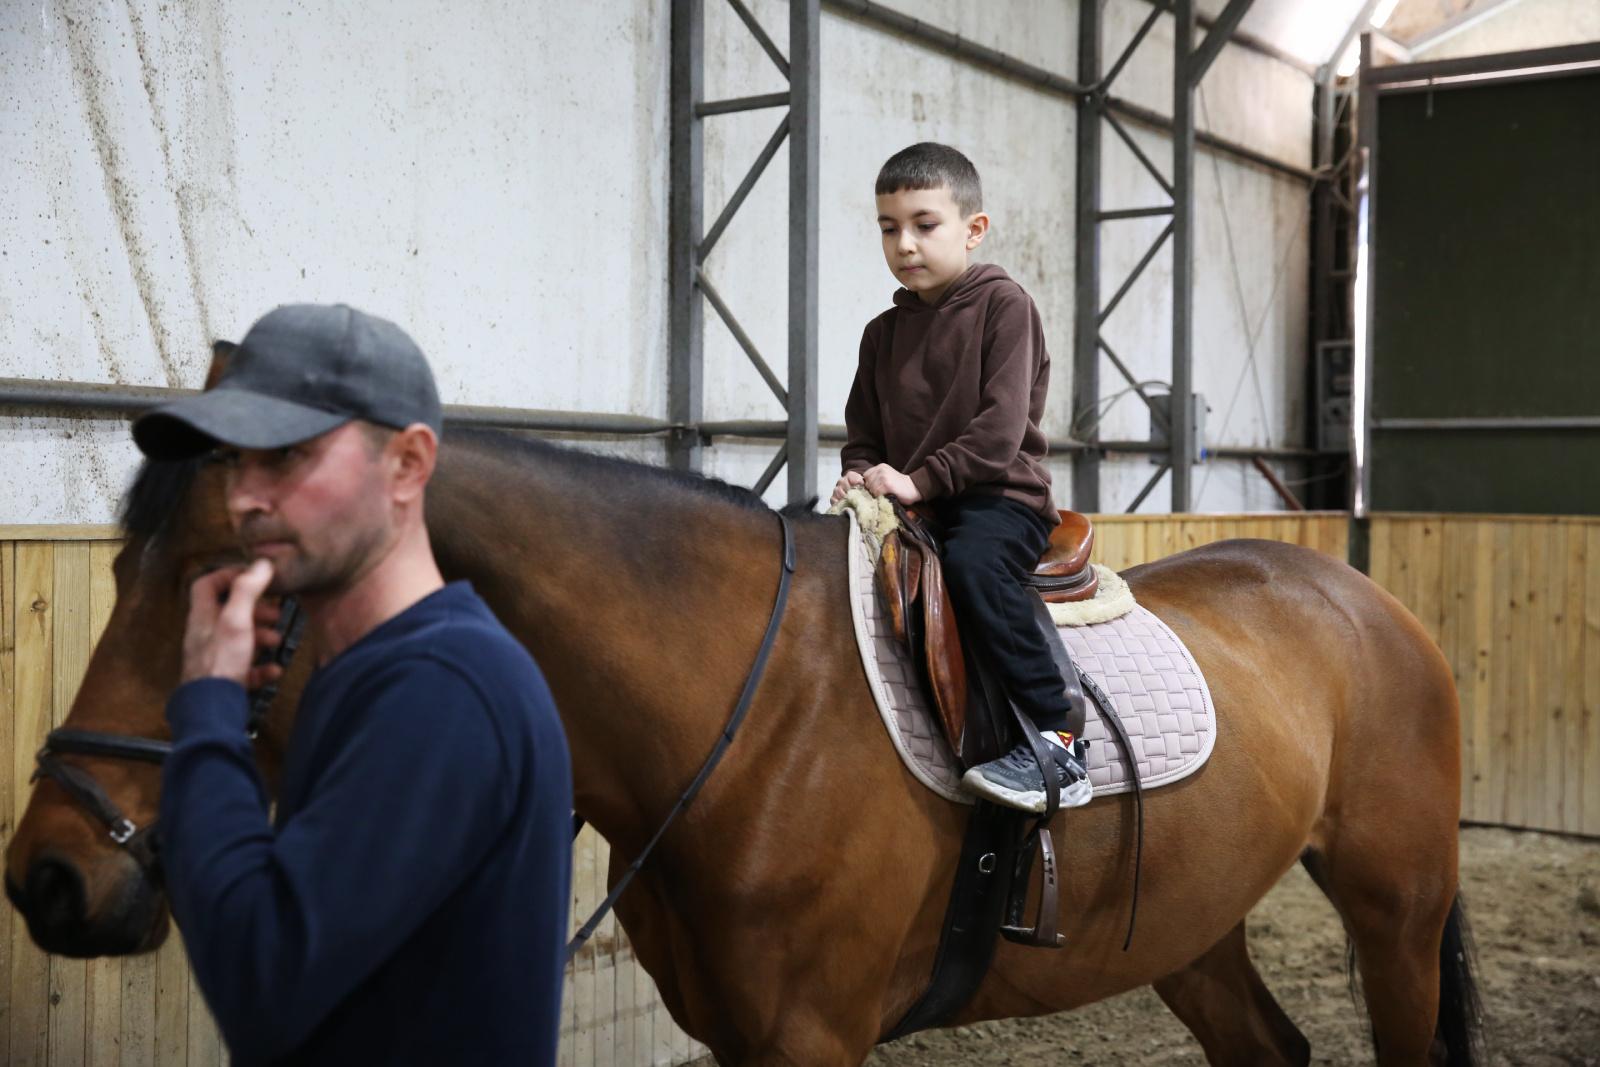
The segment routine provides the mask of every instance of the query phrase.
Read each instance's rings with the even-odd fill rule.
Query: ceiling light
[[[1399,0],[1383,0],[1374,11],[1369,24],[1374,28],[1381,28],[1392,15],[1398,4]]]

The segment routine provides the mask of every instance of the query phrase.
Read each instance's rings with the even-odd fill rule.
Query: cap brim
[[[351,421],[352,416],[313,408],[264,394],[234,388],[220,387],[158,407],[135,420],[132,433],[137,446],[150,458],[164,461],[181,460],[196,457],[222,444],[251,449],[273,449],[295,444],[319,436]]]

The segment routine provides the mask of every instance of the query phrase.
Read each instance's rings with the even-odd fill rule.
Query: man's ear
[[[405,497],[421,496],[435,468],[439,444],[438,439],[431,427],[421,423],[415,423],[394,434],[388,446],[398,458],[402,493]]]
[[[239,346],[235,343],[223,340],[217,340],[212,345],[213,358],[203,389],[208,390],[213,388],[218,382]]]

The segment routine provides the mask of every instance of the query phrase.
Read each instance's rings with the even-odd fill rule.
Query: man
[[[552,1064],[555,1059],[570,875],[571,781],[564,734],[540,670],[465,582],[443,583],[424,522],[424,490],[433,471],[443,419],[432,375],[420,350],[397,326],[346,307],[281,306],[253,326],[211,390],[145,414],[133,427],[136,443],[155,460],[213,454],[226,465],[227,509],[251,565],[210,572],[193,583],[181,683],[167,706],[174,744],[162,774],[162,859],[172,903],[199,982],[238,1064]],[[265,592],[296,597],[316,637],[318,663],[300,701],[274,820],[246,730],[248,689],[277,675],[275,667],[251,667],[258,648],[276,645],[275,610],[257,603]]]

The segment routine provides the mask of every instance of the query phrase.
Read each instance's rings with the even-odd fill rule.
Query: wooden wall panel
[[[1463,820],[1600,836],[1600,518],[1410,514],[1374,515],[1370,527],[1369,573],[1416,616],[1452,665],[1462,705]],[[1274,515],[1158,516],[1097,515],[1095,560],[1119,570],[1226,537],[1259,537],[1307,545],[1343,559],[1348,550],[1347,518],[1342,512]]]
[[[7,1063],[107,1067],[218,1067],[227,1060],[218,1031],[191,979],[180,941],[175,934],[160,952],[144,957],[83,961],[45,955],[34,946],[20,917],[8,905],[0,922],[0,1004],[6,1009],[0,1035]],[[93,646],[109,618],[116,597],[111,565],[118,547],[105,528],[90,528],[67,540],[59,530],[44,531],[60,540],[0,540],[0,742],[6,751],[0,762],[0,825],[7,839],[30,794],[33,757],[45,734],[65,718],[87,666]]]
[[[138,957],[85,961],[47,956],[34,946],[19,915],[8,905],[0,905],[0,1063],[114,1067],[219,1067],[229,1061],[224,1044],[194,980],[176,929],[158,952]],[[0,528],[0,849],[29,800],[34,755],[46,733],[65,717],[116,599],[111,566],[118,548],[114,528]],[[649,977],[637,963],[615,919],[608,919],[568,971],[559,1062],[576,1067],[650,1067],[686,1063],[705,1054],[673,1023]],[[604,896],[608,852],[604,841],[587,829],[574,848],[574,928]]]
[[[1371,518],[1371,575],[1420,619],[1451,663],[1461,703],[1463,820],[1600,836],[1600,565],[1600,518],[1410,514],[1379,514]]]
[[[1118,571],[1219,540],[1238,537],[1266,539],[1304,545],[1344,560],[1347,556],[1348,516],[1345,512],[1274,513],[1221,515],[1140,515],[1104,514],[1091,516],[1096,531],[1092,560]]]
[[[1600,519],[1380,514],[1371,523],[1371,574],[1419,617],[1452,664],[1463,706],[1463,819],[1600,835]],[[86,962],[52,959],[34,947],[19,916],[0,907],[0,1061],[15,1064],[116,1064],[122,1067],[220,1067],[228,1057],[189,970],[176,932],[159,952],[144,957]],[[64,716],[116,596],[110,568],[118,545],[104,528],[36,531],[0,528],[0,834],[8,835],[27,802],[33,755],[48,730]],[[705,1053],[674,1024],[614,918],[607,920],[567,970],[559,1059],[563,1067],[639,1067],[688,1063]],[[1348,518],[1343,512],[1263,515],[1096,516],[1095,560],[1120,570],[1227,537],[1256,537],[1301,544],[1343,559],[1347,551]],[[574,843],[573,930],[605,895],[608,847],[590,828]]]

